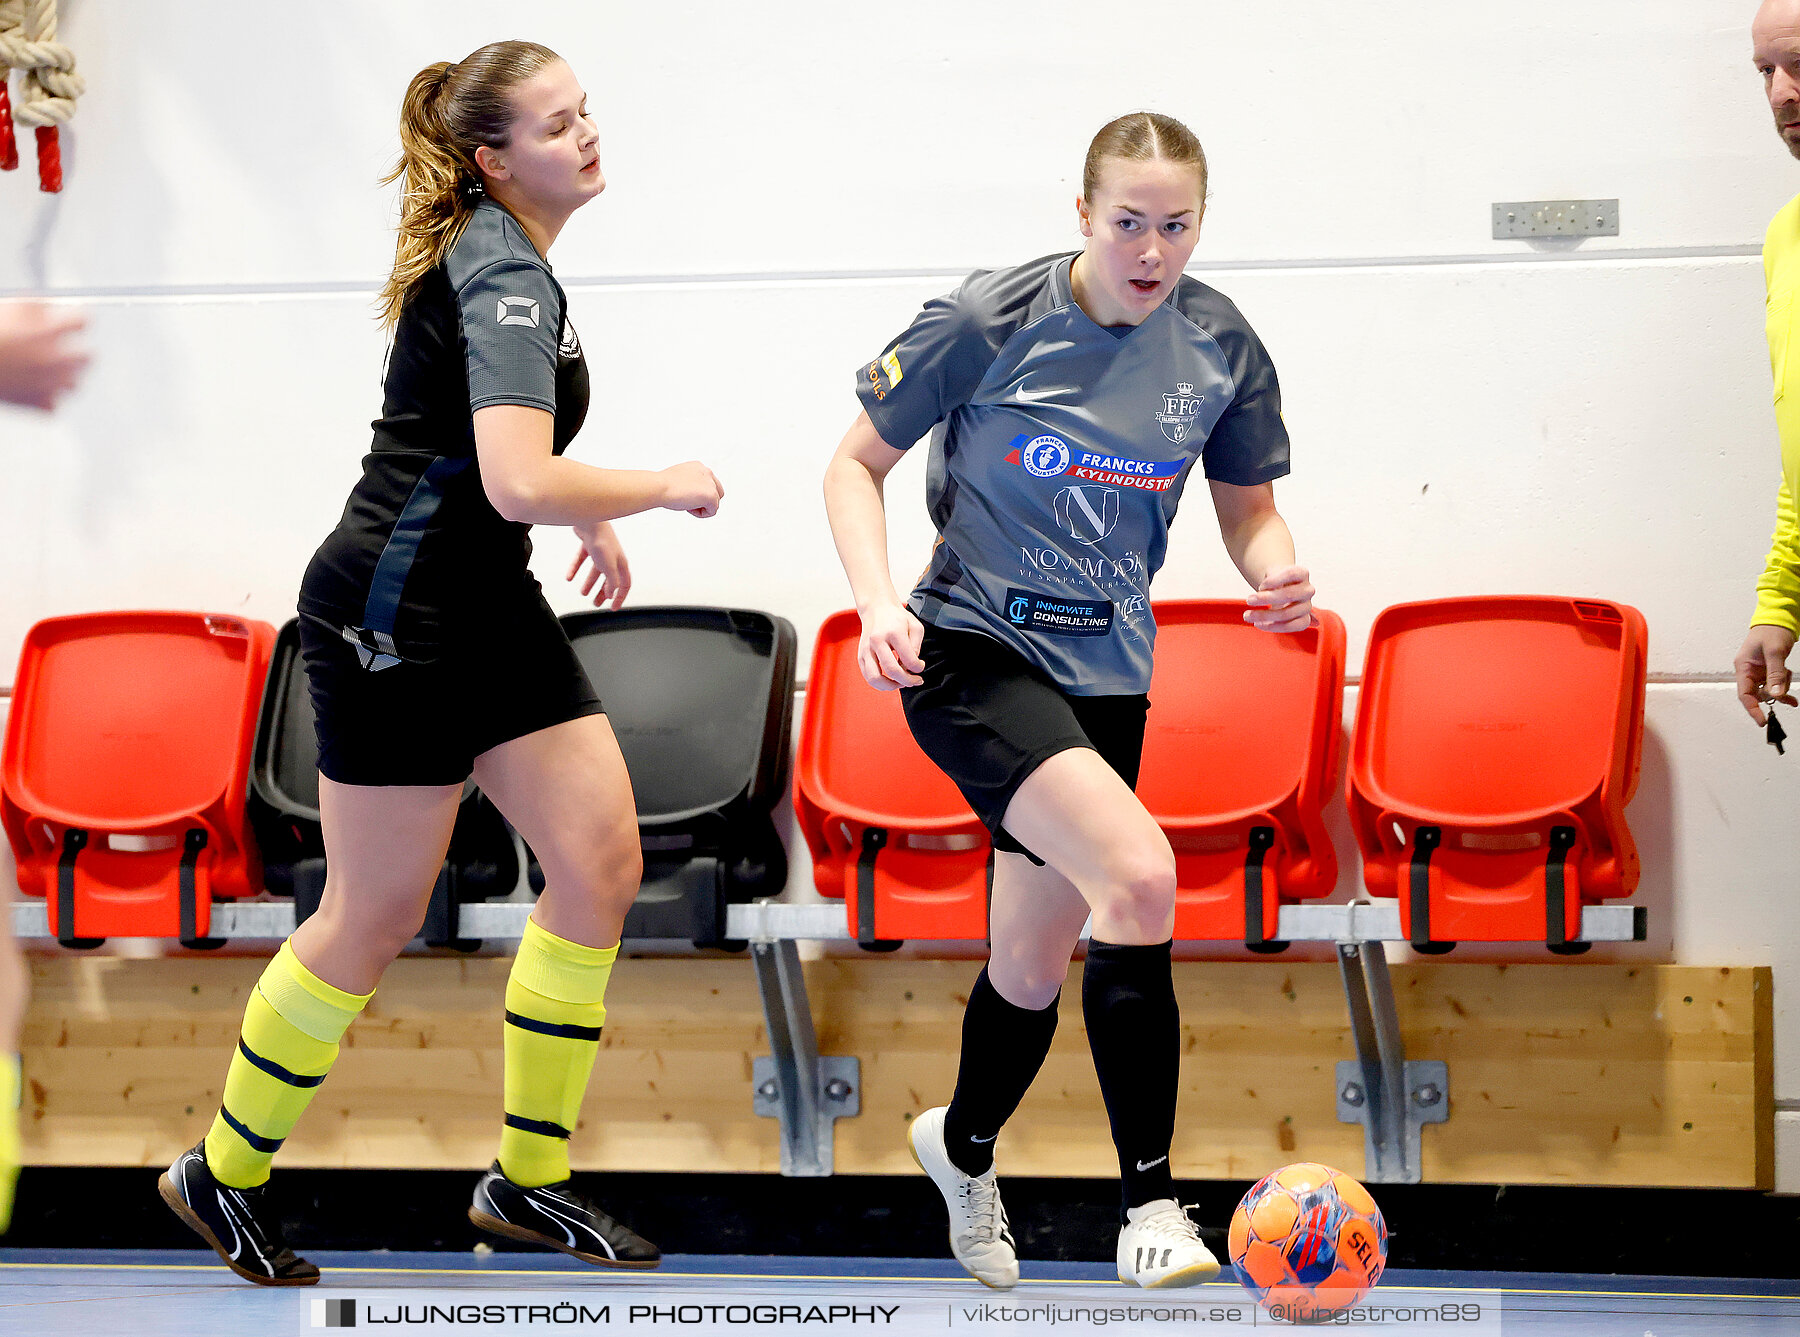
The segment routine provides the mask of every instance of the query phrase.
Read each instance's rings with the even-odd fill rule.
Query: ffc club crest
[[[1195,393],[1195,386],[1186,382],[1180,382],[1173,392],[1166,392],[1162,397],[1162,407],[1156,418],[1165,437],[1175,444],[1182,444],[1186,439],[1206,398]]]

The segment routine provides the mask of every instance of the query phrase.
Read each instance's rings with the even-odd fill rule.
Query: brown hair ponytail
[[[440,263],[462,233],[481,191],[482,178],[473,155],[482,144],[498,149],[509,145],[512,116],[511,89],[560,57],[536,42],[504,41],[485,46],[458,63],[436,62],[413,76],[402,101],[400,124],[401,157],[381,184],[402,180],[401,214],[393,269],[377,300],[383,322],[390,327],[427,273]]]

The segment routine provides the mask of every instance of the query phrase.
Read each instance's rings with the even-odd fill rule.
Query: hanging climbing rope
[[[74,113],[76,100],[85,90],[85,80],[75,72],[73,53],[57,39],[57,0],[0,0],[0,170],[14,170],[19,162],[13,122],[35,128],[40,189],[53,193],[62,189],[62,168],[58,126],[68,121]],[[22,71],[21,100],[15,111],[5,83],[13,70]]]

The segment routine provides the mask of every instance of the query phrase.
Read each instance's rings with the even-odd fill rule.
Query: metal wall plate
[[[1619,236],[1619,199],[1599,199],[1595,200],[1556,200],[1496,203],[1492,205],[1492,235],[1494,239],[1512,239],[1555,236]]]
[[[777,1055],[754,1057],[752,1078],[753,1114],[779,1120],[781,1127],[781,1174],[790,1177],[827,1177],[833,1173],[833,1127],[835,1119],[858,1116],[861,1109],[860,1060],[853,1056],[817,1056],[815,1069],[796,1068]],[[781,1087],[784,1071],[805,1086],[792,1101],[785,1101]]]
[[[1365,1159],[1362,1178],[1366,1183],[1418,1183],[1422,1181],[1422,1125],[1443,1122],[1449,1119],[1449,1076],[1446,1062],[1431,1060],[1404,1061],[1396,1091],[1401,1108],[1395,1109],[1384,1089],[1386,1082],[1370,1087],[1368,1068],[1359,1060],[1341,1060],[1335,1065],[1337,1121],[1361,1124],[1365,1135]]]

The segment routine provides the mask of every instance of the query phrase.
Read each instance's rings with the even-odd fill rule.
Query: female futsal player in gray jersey
[[[1289,471],[1276,376],[1261,343],[1230,301],[1182,273],[1196,240],[1206,193],[1205,155],[1189,129],[1161,114],[1137,113],[1107,124],[1090,145],[1077,207],[1084,249],[974,276],[932,303],[858,377],[861,412],[828,466],[824,490],[834,536],[863,621],[858,663],[872,688],[900,691],[914,737],[958,786],[995,838],[990,960],[970,992],[958,1078],[949,1107],[926,1110],[911,1125],[912,1150],[949,1205],[952,1253],[978,1280],[1001,1289],[1017,1283],[1017,1257],[995,1182],[993,1142],[1044,1061],[1054,1032],[1060,987],[1085,920],[1093,918],[1082,984],[1084,1019],[1122,1171],[1122,1216],[1116,1256],[1120,1280],[1149,1287],[1196,1285],[1219,1270],[1176,1198],[1170,1167],[1180,1042],[1170,959],[1176,877],[1171,845],[1133,792],[1144,733],[1154,634],[1148,583],[1165,556],[1168,527],[1193,473],[1204,474],[1227,550],[1252,588],[1244,618],[1270,633],[1309,627],[1313,589],[1273,501],[1271,482]],[[940,537],[921,583],[903,600],[887,569],[883,478],[929,431],[928,500]]]

